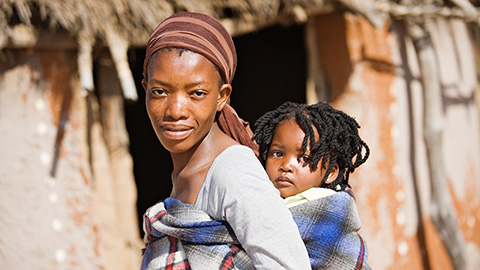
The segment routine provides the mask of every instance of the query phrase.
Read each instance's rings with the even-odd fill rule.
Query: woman
[[[251,131],[228,104],[232,90],[231,83],[236,69],[236,51],[230,35],[218,21],[207,15],[195,13],[178,13],[163,21],[153,32],[148,43],[144,65],[144,79],[142,83],[145,90],[147,111],[156,134],[162,144],[171,154],[173,164],[172,181],[173,187],[170,197],[183,203],[192,205],[206,213],[215,220],[228,222],[236,237],[251,259],[256,269],[311,269],[307,252],[292,217],[251,148],[244,145],[254,148]],[[143,268],[154,269],[163,263],[150,254],[151,249],[161,248],[148,241],[147,250],[150,255],[144,258]],[[146,229],[146,239],[154,239],[150,229]],[[154,220],[158,215],[147,213]]]

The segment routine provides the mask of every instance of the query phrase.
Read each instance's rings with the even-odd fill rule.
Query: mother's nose
[[[165,116],[166,118],[170,118],[174,120],[180,120],[178,119],[188,118],[188,98],[184,97],[181,95],[171,95],[168,99],[166,103]]]

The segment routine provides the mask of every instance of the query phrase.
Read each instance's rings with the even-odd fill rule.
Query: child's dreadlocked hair
[[[320,102],[313,105],[309,105],[290,102],[286,102],[274,110],[266,113],[255,122],[254,140],[259,144],[259,153],[261,162],[265,165],[271,143],[277,126],[283,121],[289,119],[294,119],[305,134],[302,146],[304,152],[306,151],[308,143],[310,145],[312,160],[312,170],[316,170],[321,159],[322,161],[321,166],[327,171],[323,180],[324,183],[337,162],[339,168],[339,173],[337,179],[329,184],[323,184],[322,187],[338,190],[337,185],[339,185],[343,191],[346,187],[350,187],[348,183],[349,175],[358,167],[366,161],[370,153],[369,148],[365,142],[361,139],[358,133],[359,125],[354,119],[343,112],[333,108],[327,103]],[[315,132],[318,132],[319,140],[315,142]],[[362,157],[362,149],[365,148],[365,153]],[[328,169],[326,166],[328,161],[330,161]]]

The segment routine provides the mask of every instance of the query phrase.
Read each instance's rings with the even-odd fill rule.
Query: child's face
[[[282,197],[288,197],[302,192],[312,187],[319,187],[322,183],[326,171],[320,166],[313,172],[311,168],[310,147],[307,147],[307,151],[303,154],[302,144],[305,134],[297,124],[293,118],[282,122],[277,126],[268,154],[265,167],[268,175],[273,184],[280,192]]]
[[[212,128],[216,112],[222,110],[230,92],[225,90],[225,85],[219,87],[220,76],[214,65],[202,55],[189,51],[183,51],[180,56],[177,50],[165,50],[156,54],[148,66],[148,81],[143,81],[143,85],[146,92],[146,108],[156,134],[163,146],[172,153],[184,153],[194,148],[198,143],[202,141]]]

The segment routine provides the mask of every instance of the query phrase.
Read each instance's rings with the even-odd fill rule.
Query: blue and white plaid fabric
[[[302,238],[307,248],[312,266],[312,269],[371,269],[367,263],[367,258],[368,254],[365,242],[358,233],[361,223],[358,214],[353,192],[349,189],[289,208],[299,229]]]
[[[226,221],[214,221],[204,212],[191,205],[184,204],[177,200],[170,198],[151,207],[144,216],[144,226],[146,247],[141,268],[146,270],[169,269],[173,270],[190,269],[255,269],[250,259],[244,250],[240,246],[232,230]],[[367,249],[364,241],[358,233],[361,225],[357,210],[354,196],[352,190],[348,190],[298,205],[290,208],[306,246],[313,269],[370,269],[367,263]]]
[[[174,199],[169,198],[149,208],[144,216],[144,227],[145,235],[144,240],[146,244],[141,269],[150,270],[166,269],[170,270],[195,269],[205,270],[220,269],[255,269],[249,257],[240,245],[228,223],[224,221],[214,221],[209,215],[193,206]]]

